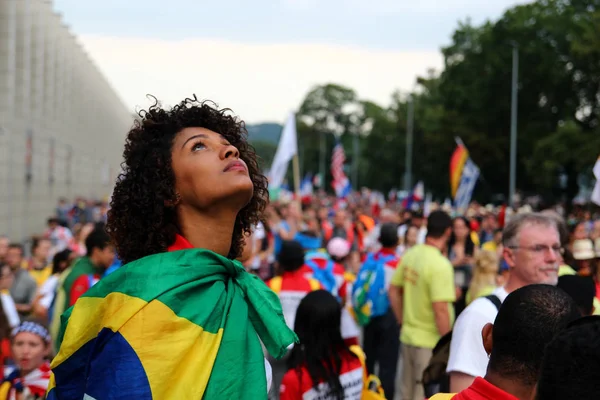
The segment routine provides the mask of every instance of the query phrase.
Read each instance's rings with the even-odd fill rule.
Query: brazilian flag
[[[51,366],[53,372],[48,393],[48,400],[161,399],[267,399],[267,389],[264,360],[261,341],[272,356],[279,358],[284,355],[288,346],[298,340],[295,334],[286,326],[277,296],[257,277],[246,272],[240,263],[206,250],[190,249],[152,255],[126,265],[97,283],[62,316],[61,347]]]

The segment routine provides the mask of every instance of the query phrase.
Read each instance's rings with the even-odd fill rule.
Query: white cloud
[[[129,107],[145,107],[150,103],[144,96],[150,92],[165,104],[173,104],[194,93],[200,98],[214,100],[222,107],[228,107],[248,122],[283,121],[289,111],[298,107],[306,94],[314,85],[334,82],[354,88],[362,98],[387,105],[394,89],[413,90],[416,76],[425,74],[428,68],[441,69],[442,59],[440,52],[410,52],[378,51],[356,48],[311,44],[267,45],[236,43],[218,40],[198,39],[179,41],[161,41],[152,39],[93,36],[83,35],[80,40]]]

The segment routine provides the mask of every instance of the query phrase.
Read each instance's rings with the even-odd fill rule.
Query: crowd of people
[[[514,211],[506,207],[480,206],[475,203],[463,214],[435,205],[427,216],[418,210],[405,210],[399,202],[391,201],[383,204],[372,201],[373,197],[367,190],[342,200],[318,194],[301,202],[274,202],[267,209],[266,218],[254,232],[244,259],[247,269],[262,277],[280,297],[286,322],[298,332],[307,333],[296,315],[305,295],[321,290],[328,291],[341,305],[339,332],[345,344],[330,342],[328,346],[342,359],[353,345],[360,344],[365,353],[367,373],[378,375],[387,399],[421,400],[440,391],[458,393],[473,391],[472,385],[486,375],[490,359],[481,334],[497,319],[499,309],[509,294],[529,285],[557,286],[576,303],[579,316],[600,313],[600,292],[598,264],[600,257],[600,220],[584,209],[577,209],[565,219],[554,209],[534,213],[529,205]],[[296,380],[299,373],[297,363],[273,362],[275,384],[285,375],[280,386],[276,386],[270,397],[286,399],[320,398],[313,394],[325,382],[331,383],[327,367],[321,375],[314,371],[301,387]],[[434,350],[443,337],[451,335],[442,376],[437,377],[432,393],[423,382],[424,372],[431,363]],[[337,369],[342,387],[351,370],[342,363]],[[457,398],[512,398],[495,397],[493,390],[483,397],[462,393]],[[319,364],[331,357],[321,342]],[[315,328],[313,340],[322,340],[323,330]],[[378,294],[368,290],[368,285],[379,288]],[[350,385],[344,398],[352,398]],[[356,361],[354,374],[362,367]]]
[[[110,204],[82,199],[61,200],[44,233],[23,244],[0,237],[0,352],[5,371],[0,390],[0,400],[128,399],[197,398],[209,399],[354,400],[362,399],[443,400],[505,399],[509,400],[592,399],[598,395],[600,311],[600,217],[587,209],[577,209],[565,216],[562,208],[542,210],[473,204],[465,211],[438,204],[410,205],[365,189],[339,199],[322,191],[302,198],[268,199],[268,182],[259,169],[255,153],[243,135],[243,123],[210,103],[192,98],[166,111],[157,103],[144,112],[128,134],[124,155],[124,172],[117,181]]]
[[[69,205],[66,199],[61,199],[56,209],[56,214],[48,219],[46,230],[24,242],[11,241],[8,236],[0,236],[0,298],[2,306],[0,310],[0,362],[4,369],[4,380],[0,390],[0,399],[19,400],[44,399],[50,377],[49,362],[60,344],[55,341],[60,324],[60,315],[67,309],[84,293],[101,278],[120,266],[119,260],[115,258],[114,249],[105,230],[106,204],[79,198]]]

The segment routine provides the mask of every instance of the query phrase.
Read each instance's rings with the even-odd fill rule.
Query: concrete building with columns
[[[46,219],[53,214],[59,198],[81,196],[88,198],[104,199],[110,196],[114,180],[119,172],[125,136],[133,121],[132,115],[72,33],[53,10],[52,0],[0,0],[0,234],[9,235],[12,240],[26,240],[30,235],[44,232]]]

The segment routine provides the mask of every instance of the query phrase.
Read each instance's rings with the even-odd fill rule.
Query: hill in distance
[[[273,123],[261,123],[263,124],[248,125],[246,126],[249,136],[249,140],[252,142],[265,142],[274,144],[276,146],[279,140],[283,127],[281,124]]]

